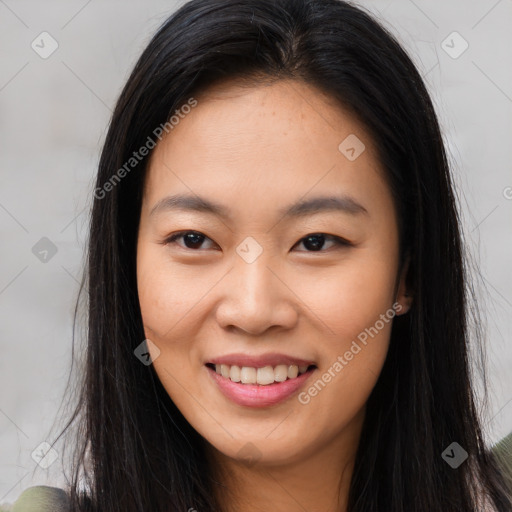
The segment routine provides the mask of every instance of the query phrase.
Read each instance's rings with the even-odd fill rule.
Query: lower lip
[[[270,406],[284,401],[300,389],[311,375],[317,368],[310,370],[292,379],[288,379],[282,382],[265,385],[236,383],[216,373],[216,371],[207,366],[208,372],[226,397],[239,405],[258,408]]]

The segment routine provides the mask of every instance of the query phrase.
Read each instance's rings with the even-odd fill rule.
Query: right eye
[[[172,234],[170,237],[166,238],[163,244],[166,245],[176,244],[178,239],[183,239],[185,246],[178,244],[181,248],[193,250],[198,249],[205,240],[209,240],[214,243],[213,241],[200,232],[188,230],[189,231],[182,231]]]

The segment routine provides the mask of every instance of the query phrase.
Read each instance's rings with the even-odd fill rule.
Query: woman
[[[146,511],[318,510],[338,512],[509,511],[512,504],[508,479],[496,457],[485,448],[470,378],[468,292],[459,222],[446,156],[436,116],[420,75],[395,39],[362,10],[338,0],[192,0],[171,16],[144,50],[117,103],[99,164],[90,232],[87,284],[89,304],[88,346],[83,388],[74,417],[79,426],[79,441],[69,494],[71,510]]]

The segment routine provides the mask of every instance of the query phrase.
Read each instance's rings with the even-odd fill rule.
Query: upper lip
[[[274,367],[283,364],[289,365],[306,366],[314,365],[314,361],[307,360],[284,354],[274,353],[270,353],[257,356],[239,353],[234,353],[213,358],[207,361],[207,363],[216,364],[223,364],[231,366],[248,367],[253,367],[258,368],[268,366]]]

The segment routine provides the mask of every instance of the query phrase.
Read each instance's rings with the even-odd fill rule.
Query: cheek
[[[325,336],[318,338],[320,359],[319,371],[316,377],[298,398],[303,407],[302,413],[324,426],[324,436],[333,436],[361,411],[376,383],[387,355],[392,324],[395,314],[393,308],[393,282],[385,265],[373,267],[371,272],[367,266],[364,272],[360,272],[353,267],[350,271],[340,273],[329,281],[322,294],[317,294],[316,310],[325,325]]]
[[[373,261],[361,254],[350,261],[331,272],[324,279],[312,281],[302,279],[303,286],[308,286],[301,293],[304,297],[308,297],[307,304],[322,320],[326,329],[334,339],[346,341],[355,337],[366,328],[372,325],[379,319],[381,314],[385,314],[393,304],[394,280],[395,275],[392,260],[386,261]]]
[[[318,378],[322,381],[312,387],[303,397],[303,403],[316,402],[314,408],[321,407],[331,408],[340,403],[344,403],[344,411],[336,421],[342,421],[354,414],[364,405],[376,382],[387,355],[392,324],[395,314],[393,309],[394,273],[393,258],[374,257],[375,253],[368,251],[365,255],[362,250],[351,260],[331,274],[330,278],[323,281],[323,286],[310,290],[311,309],[315,311],[323,322],[326,334],[320,341],[321,366]]]
[[[137,269],[138,295],[144,327],[151,331],[146,333],[150,339],[151,335],[161,338],[171,335],[175,337],[186,323],[187,317],[193,316],[194,309],[199,303],[208,285],[193,267],[171,265],[169,260],[165,258],[165,251],[160,247],[154,248],[140,245],[138,252]]]
[[[194,275],[194,269],[171,265],[162,254],[161,246],[156,248],[146,247],[139,247],[137,266],[138,294],[145,336],[159,348],[158,357],[153,356],[153,367],[169,396],[173,399],[180,409],[188,411],[190,407],[190,396],[184,389],[189,389],[197,396],[198,390],[194,389],[196,366],[201,357],[193,341],[201,324],[201,298],[205,292],[205,282]]]
[[[162,338],[185,316],[188,309],[189,300],[187,297],[190,293],[179,287],[176,282],[160,272],[154,271],[141,274],[141,284],[139,288],[139,299],[143,323],[145,328],[150,330],[147,337],[156,336]]]

